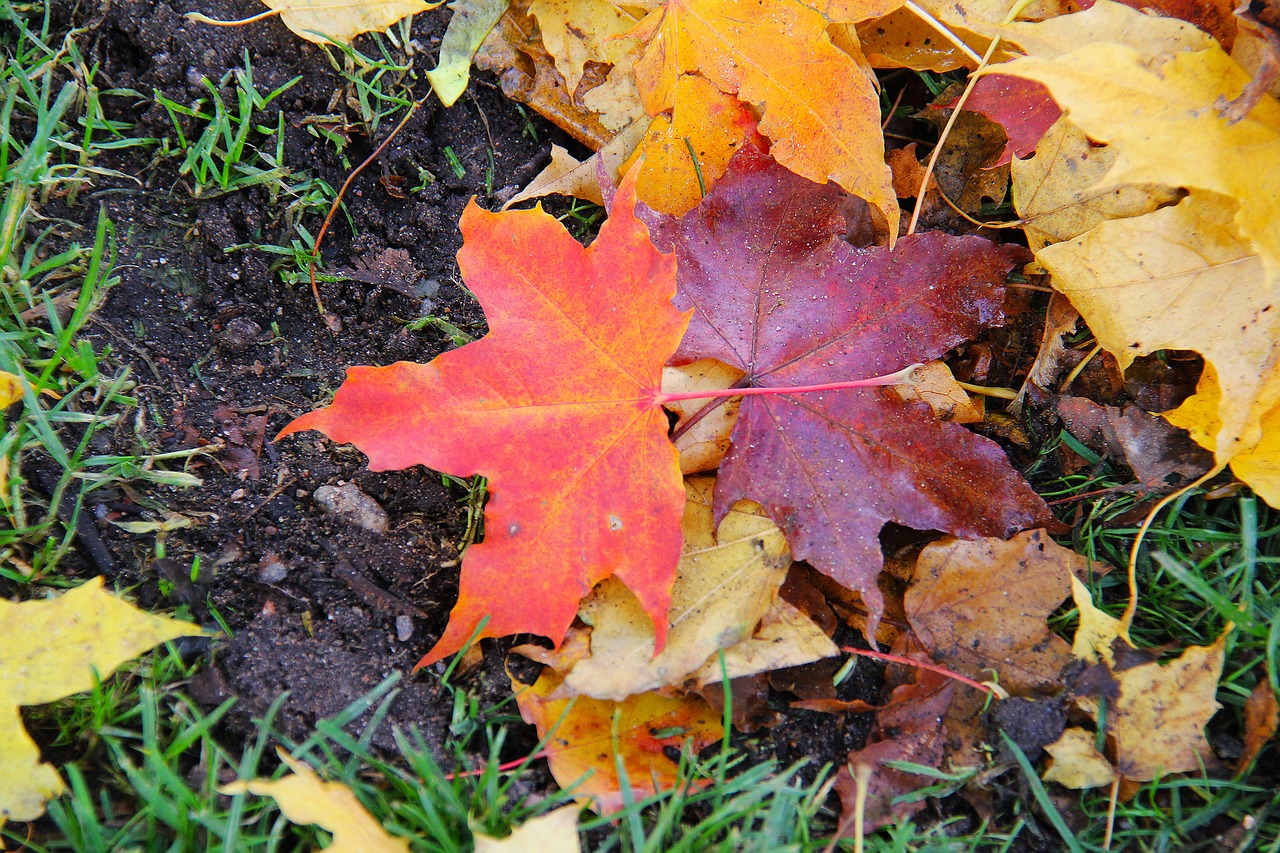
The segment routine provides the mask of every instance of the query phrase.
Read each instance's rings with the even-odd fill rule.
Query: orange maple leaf
[[[665,640],[670,593],[680,552],[684,487],[659,396],[662,369],[682,338],[689,317],[673,307],[675,261],[652,246],[646,226],[635,217],[635,171],[624,180],[597,240],[586,249],[542,209],[489,213],[471,201],[460,222],[465,244],[457,256],[464,280],[485,310],[491,332],[478,341],[442,355],[425,365],[403,362],[386,367],[353,367],[329,407],[308,413],[290,423],[280,435],[314,428],[336,441],[354,444],[369,456],[370,470],[399,469],[419,464],[464,478],[479,473],[489,478],[484,541],[467,549],[462,564],[460,593],[444,635],[418,665],[426,665],[460,649],[487,616],[478,638],[530,631],[560,643],[582,599],[599,580],[615,575],[637,596],[654,623],[659,651]]]

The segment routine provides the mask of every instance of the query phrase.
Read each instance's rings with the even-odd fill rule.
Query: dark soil
[[[223,736],[239,740],[282,692],[290,691],[276,725],[295,739],[398,671],[401,690],[374,745],[390,746],[390,726],[419,728],[430,745],[445,747],[453,704],[436,671],[410,669],[441,633],[456,595],[458,544],[464,537],[466,492],[424,469],[372,474],[362,454],[309,433],[274,444],[271,439],[292,418],[328,400],[349,365],[428,360],[453,344],[437,330],[407,331],[404,323],[429,311],[478,336],[484,329],[479,307],[460,286],[454,256],[461,242],[456,223],[469,198],[493,209],[545,163],[551,142],[573,143],[537,117],[531,123],[483,77],[447,111],[429,98],[375,162],[355,179],[345,200],[356,235],[339,215],[323,246],[324,270],[366,279],[320,284],[326,315],[321,315],[307,285],[282,282],[276,254],[230,247],[248,243],[288,245],[296,233],[265,186],[195,199],[190,179],[177,173],[182,158],[157,156],[154,148],[123,149],[101,164],[142,181],[104,179],[74,207],[50,212],[91,227],[101,204],[116,227],[118,280],[90,331],[96,344],[133,369],[140,409],[100,451],[161,452],[207,447],[189,466],[205,483],[187,491],[159,488],[93,493],[88,510],[95,523],[81,554],[86,574],[104,573],[151,604],[189,607],[196,619],[215,627],[215,611],[235,636],[212,644],[208,666],[190,689],[204,703],[239,698]],[[340,91],[346,83],[323,52],[270,20],[239,28],[215,28],[185,20],[188,10],[233,20],[261,11],[252,0],[163,0],[153,3],[114,2],[81,39],[102,88],[134,89],[141,97],[106,97],[108,116],[134,121],[134,136],[175,137],[173,123],[152,92],[183,105],[210,94],[201,79],[217,82],[249,56],[260,93],[302,76],[258,121],[272,127],[283,110],[284,166],[339,187],[351,171],[331,144],[308,132],[306,118],[337,112],[351,120],[349,164],[359,164],[400,117],[383,122],[371,140]],[[752,758],[841,763],[866,737],[866,716],[786,711],[781,725],[750,736]],[[352,482],[390,515],[389,530],[374,533],[324,513],[312,498],[318,487]],[[489,709],[511,696],[500,643],[486,642],[485,664],[460,681]],[[126,535],[108,521],[154,516],[158,505],[191,518],[195,525],[166,534],[164,559],[157,559],[155,535]],[[432,67],[446,12],[417,16],[415,70]],[[841,696],[877,702],[879,677],[847,681]],[[507,740],[511,758],[527,752],[535,741],[531,731]],[[760,698],[775,709],[786,709],[786,693],[761,689]],[[449,146],[467,172],[456,178],[445,148]],[[322,217],[310,213],[301,222],[314,235]],[[418,99],[429,91],[420,76],[409,81]],[[373,40],[361,38],[356,49],[376,56]],[[203,570],[195,584],[187,576],[197,556]],[[422,169],[437,179],[418,190]]]

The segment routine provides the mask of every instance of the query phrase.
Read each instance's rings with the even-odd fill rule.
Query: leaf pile
[[[484,538],[463,556],[459,597],[444,635],[421,663],[432,664],[478,638],[533,632],[553,642],[515,650],[546,665],[535,684],[513,681],[522,715],[549,738],[552,773],[606,813],[622,805],[619,766],[640,793],[673,785],[672,746],[698,750],[722,735],[703,688],[837,655],[836,632],[856,628],[894,655],[869,743],[851,753],[837,783],[850,831],[884,825],[920,809],[925,767],[976,768],[1009,755],[1050,756],[1046,778],[1074,788],[1135,782],[1216,765],[1203,729],[1214,712],[1227,635],[1165,662],[1129,642],[1129,620],[1106,616],[1085,587],[1110,570],[1052,541],[1064,528],[1007,454],[1075,471],[1103,452],[1134,469],[1133,493],[1159,495],[1229,469],[1272,505],[1280,502],[1280,105],[1269,94],[1267,37],[1192,3],[1162,17],[1109,1],[1018,5],[977,2],[657,0],[458,0],[441,57],[495,71],[506,94],[533,106],[595,152],[584,161],[553,147],[550,166],[508,204],[558,192],[609,205],[609,219],[586,249],[543,210],[465,211],[458,268],[488,317],[488,335],[429,363],[353,368],[330,406],[297,418],[281,435],[312,428],[364,450],[374,471],[421,464],[459,477],[488,477]],[[1195,362],[1194,394],[1137,376],[1155,353]],[[971,88],[893,84],[878,68],[974,72]],[[926,166],[898,139],[924,122],[946,133]],[[1009,196],[1026,246],[978,227]],[[1050,628],[1051,616],[1070,599],[1080,614],[1073,647]],[[1082,319],[1105,355],[1093,362],[1067,342]],[[833,696],[803,697],[808,708],[869,710]],[[1068,449],[1039,448],[1048,425],[1071,436]],[[461,91],[459,75],[432,81],[448,103]],[[1213,454],[1213,467],[1177,444],[1188,438]],[[985,396],[1014,400],[1009,413],[988,410]]]

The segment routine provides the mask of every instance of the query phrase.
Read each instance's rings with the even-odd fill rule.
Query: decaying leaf
[[[408,853],[409,839],[390,836],[364,807],[350,788],[341,782],[325,782],[305,763],[294,758],[281,749],[277,754],[293,773],[276,780],[240,780],[221,786],[218,791],[227,795],[253,794],[273,798],[284,815],[295,824],[320,826],[333,834],[333,842],[324,849],[329,853]]]
[[[562,148],[553,144],[551,148],[551,162],[524,189],[505,204],[504,209],[519,202],[555,194],[577,197],[605,206],[605,196],[600,182],[602,173],[609,181],[617,182],[624,163],[646,133],[649,123],[646,119],[634,123],[621,131],[589,158],[579,161]]]
[[[550,121],[593,150],[598,150],[616,136],[615,130],[605,127],[598,115],[579,100],[555,67],[555,62],[542,43],[536,20],[530,15],[527,0],[513,0],[507,14],[503,15],[475,55],[475,67],[496,73],[503,92],[507,97],[530,106]]]
[[[955,379],[950,368],[943,361],[933,361],[918,368],[913,375],[913,382],[906,385],[890,386],[890,393],[906,402],[918,401],[928,404],[939,419],[962,424],[977,423],[983,421],[984,409],[981,399],[975,401]]]
[[[429,663],[458,650],[487,615],[480,637],[529,631],[561,641],[582,599],[598,581],[615,576],[637,596],[656,627],[658,649],[665,643],[667,608],[681,545],[679,524],[684,497],[676,451],[667,438],[667,418],[657,399],[663,366],[681,338],[687,319],[671,305],[675,259],[658,253],[635,214],[633,174],[619,188],[612,214],[591,247],[585,249],[557,222],[540,210],[488,213],[471,203],[460,222],[465,242],[458,256],[462,276],[485,308],[490,334],[424,365],[401,362],[384,368],[352,368],[330,407],[301,416],[280,434],[316,428],[336,441],[353,443],[367,454],[373,471],[422,464],[460,476],[485,473],[489,486],[484,542],[469,547],[463,560],[460,594],[445,634],[422,663]]]
[[[1004,688],[1020,696],[1059,685],[1062,668],[1072,659],[1070,645],[1050,631],[1046,620],[1070,594],[1072,577],[1087,577],[1093,567],[1087,558],[1057,544],[1041,530],[1031,530],[1005,541],[994,538],[972,542],[946,538],[922,549],[905,603],[908,620],[933,660],[957,672],[981,680],[995,679]]]
[[[1155,184],[1126,184],[1114,187],[1097,188],[1114,165],[1119,154],[1115,148],[1092,143],[1084,133],[1067,119],[1059,119],[1038,143],[1035,156],[1013,161],[1011,165],[1013,203],[1023,222],[1030,247],[1036,252],[1048,245],[1078,237],[1104,221],[1143,215],[1178,200],[1178,191]]]
[[[936,768],[943,757],[942,719],[951,703],[957,682],[931,671],[918,670],[917,681],[894,688],[889,704],[877,713],[876,725],[865,748],[850,753],[846,764],[837,774],[835,787],[842,804],[841,833],[846,834],[852,831],[857,792],[850,768],[863,764],[871,765],[872,771],[865,807],[864,829],[868,832],[917,812],[925,806],[924,800],[898,801],[900,796],[930,784],[927,777],[889,766],[889,762],[905,762]]]
[[[1200,447],[1184,432],[1165,419],[1148,413],[1135,406],[1120,407],[1099,405],[1083,398],[1062,396],[1057,400],[1056,408],[1069,432],[1087,446],[1128,466],[1143,489],[1158,493],[1172,491],[1195,480],[1213,467],[1212,454]]]
[[[790,387],[886,374],[937,357],[986,326],[1000,323],[1003,280],[1019,254],[979,238],[924,234],[902,239],[897,248],[856,249],[844,241],[846,194],[836,185],[821,186],[797,177],[752,149],[745,149],[701,205],[679,221],[655,218],[655,239],[674,248],[679,262],[679,303],[696,311],[674,364],[713,357],[744,372],[746,386]],[[758,501],[785,532],[794,554],[864,596],[872,636],[882,607],[875,579],[881,564],[878,533],[886,521],[969,537],[1005,534],[1047,520],[1047,510],[994,444],[953,423],[940,422],[926,406],[901,402],[876,388],[815,394],[755,396],[744,398],[716,488],[716,512],[721,515],[741,497]]]
[[[0,626],[5,640],[0,645],[0,822],[36,820],[44,813],[46,802],[66,789],[55,768],[40,761],[40,750],[23,728],[19,706],[46,704],[73,694],[93,689],[98,680],[108,678],[120,665],[156,645],[180,637],[204,634],[198,626],[141,611],[104,590],[101,576],[53,599],[16,603],[0,600]]]
[[[583,601],[579,614],[589,627],[589,654],[581,654],[579,642],[566,643],[559,654],[539,655],[532,649],[530,655],[554,667],[563,678],[563,687],[556,697],[578,694],[618,701],[632,695],[682,682],[718,652],[748,638],[773,604],[791,562],[781,531],[753,504],[742,501],[725,515],[717,528],[712,516],[712,478],[701,477],[688,480],[683,522],[684,548],[672,592],[667,645],[655,656],[654,628],[640,602],[619,582],[607,578]]]
[[[1225,463],[1261,441],[1263,416],[1280,402],[1280,311],[1273,309],[1273,285],[1267,284],[1263,262],[1234,228],[1232,203],[1215,194],[1194,193],[1179,203],[1139,217],[1103,222],[1078,238],[1045,248],[1037,256],[1085,318],[1100,343],[1126,368],[1136,356],[1164,349],[1190,349],[1201,353],[1213,368],[1213,380],[1203,377],[1195,399],[1170,418]],[[1216,406],[1205,405],[1216,395]]]
[[[724,734],[719,718],[701,698],[693,697],[674,699],[647,692],[618,703],[581,696],[570,699],[549,699],[561,684],[557,675],[549,667],[532,687],[512,682],[522,717],[537,728],[540,738],[554,730],[546,749],[551,774],[563,788],[570,788],[595,810],[608,815],[624,805],[615,759],[621,758],[633,797],[638,800],[675,785],[678,765],[666,755],[667,748],[687,745],[695,752],[720,739]],[[690,784],[700,788],[711,780],[693,780]]]
[[[1081,615],[1072,653],[1089,662],[1103,661],[1117,683],[1118,695],[1107,702],[1104,720],[1108,738],[1114,745],[1114,765],[1119,775],[1129,780],[1146,781],[1167,774],[1196,771],[1217,763],[1203,730],[1220,706],[1215,697],[1225,658],[1225,647],[1230,631],[1225,631],[1212,646],[1189,646],[1178,659],[1167,663],[1153,661],[1121,665],[1118,653],[1135,648],[1128,640],[1121,622],[1100,612],[1093,604],[1087,589],[1073,578],[1073,593]],[[1096,720],[1100,717],[1098,703],[1090,699],[1078,699],[1078,704]]]
[[[1243,121],[1231,125],[1214,106],[1240,93],[1249,77],[1212,41],[1195,49],[1139,39],[1134,46],[1106,42],[1086,44],[1065,54],[1023,57],[1001,66],[1001,72],[1043,82],[1071,119],[1089,138],[1115,146],[1119,156],[1097,189],[1137,183],[1154,183],[1190,189],[1192,195],[1177,205],[1120,223],[1104,222],[1079,241],[1044,249],[1039,255],[1123,369],[1135,356],[1163,348],[1194,349],[1215,365],[1222,392],[1217,414],[1220,425],[1207,444],[1222,464],[1259,444],[1262,418],[1280,402],[1280,376],[1275,356],[1276,322],[1264,311],[1280,278],[1280,179],[1270,166],[1280,155],[1280,104],[1265,96]],[[1202,294],[1211,290],[1223,297],[1205,305]],[[1138,13],[1129,12],[1135,25],[1128,32],[1141,35]],[[1119,302],[1123,313],[1107,316]],[[1154,314],[1169,318],[1156,324]]]
[[[539,853],[580,853],[581,845],[577,829],[580,806],[568,805],[528,820],[504,838],[494,838],[474,831],[475,853],[528,853],[533,850]]]
[[[443,1],[434,3],[423,0],[346,0],[338,4],[330,0],[261,0],[268,8],[279,12],[281,20],[291,31],[305,39],[317,43],[324,43],[331,39],[341,43],[349,43],[358,35],[365,32],[384,31],[404,17],[438,7]]]
[[[1244,731],[1243,748],[1236,765],[1236,775],[1243,773],[1275,736],[1280,727],[1280,704],[1275,691],[1268,680],[1264,679],[1258,682],[1246,701],[1244,709]]]
[[[1120,686],[1119,698],[1108,704],[1106,722],[1108,734],[1116,740],[1116,768],[1124,778],[1144,782],[1164,774],[1199,771],[1202,767],[1217,763],[1203,729],[1220,707],[1215,697],[1224,662],[1226,631],[1212,646],[1189,646],[1178,659],[1167,664],[1151,662],[1115,674]]]

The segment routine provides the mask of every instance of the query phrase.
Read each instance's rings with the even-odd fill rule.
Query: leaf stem
[[[855,655],[917,668],[935,673],[955,680],[988,694],[996,695],[996,691],[991,685],[978,682],[961,674],[938,665],[901,656],[872,651],[853,647],[841,647],[841,651]]]
[[[828,391],[852,388],[906,384],[912,383],[914,372],[923,365],[918,363],[891,374],[856,380],[800,386],[758,387],[743,387],[714,390],[656,394],[654,400],[660,405],[674,401],[722,398],[762,395],[785,395]]]

